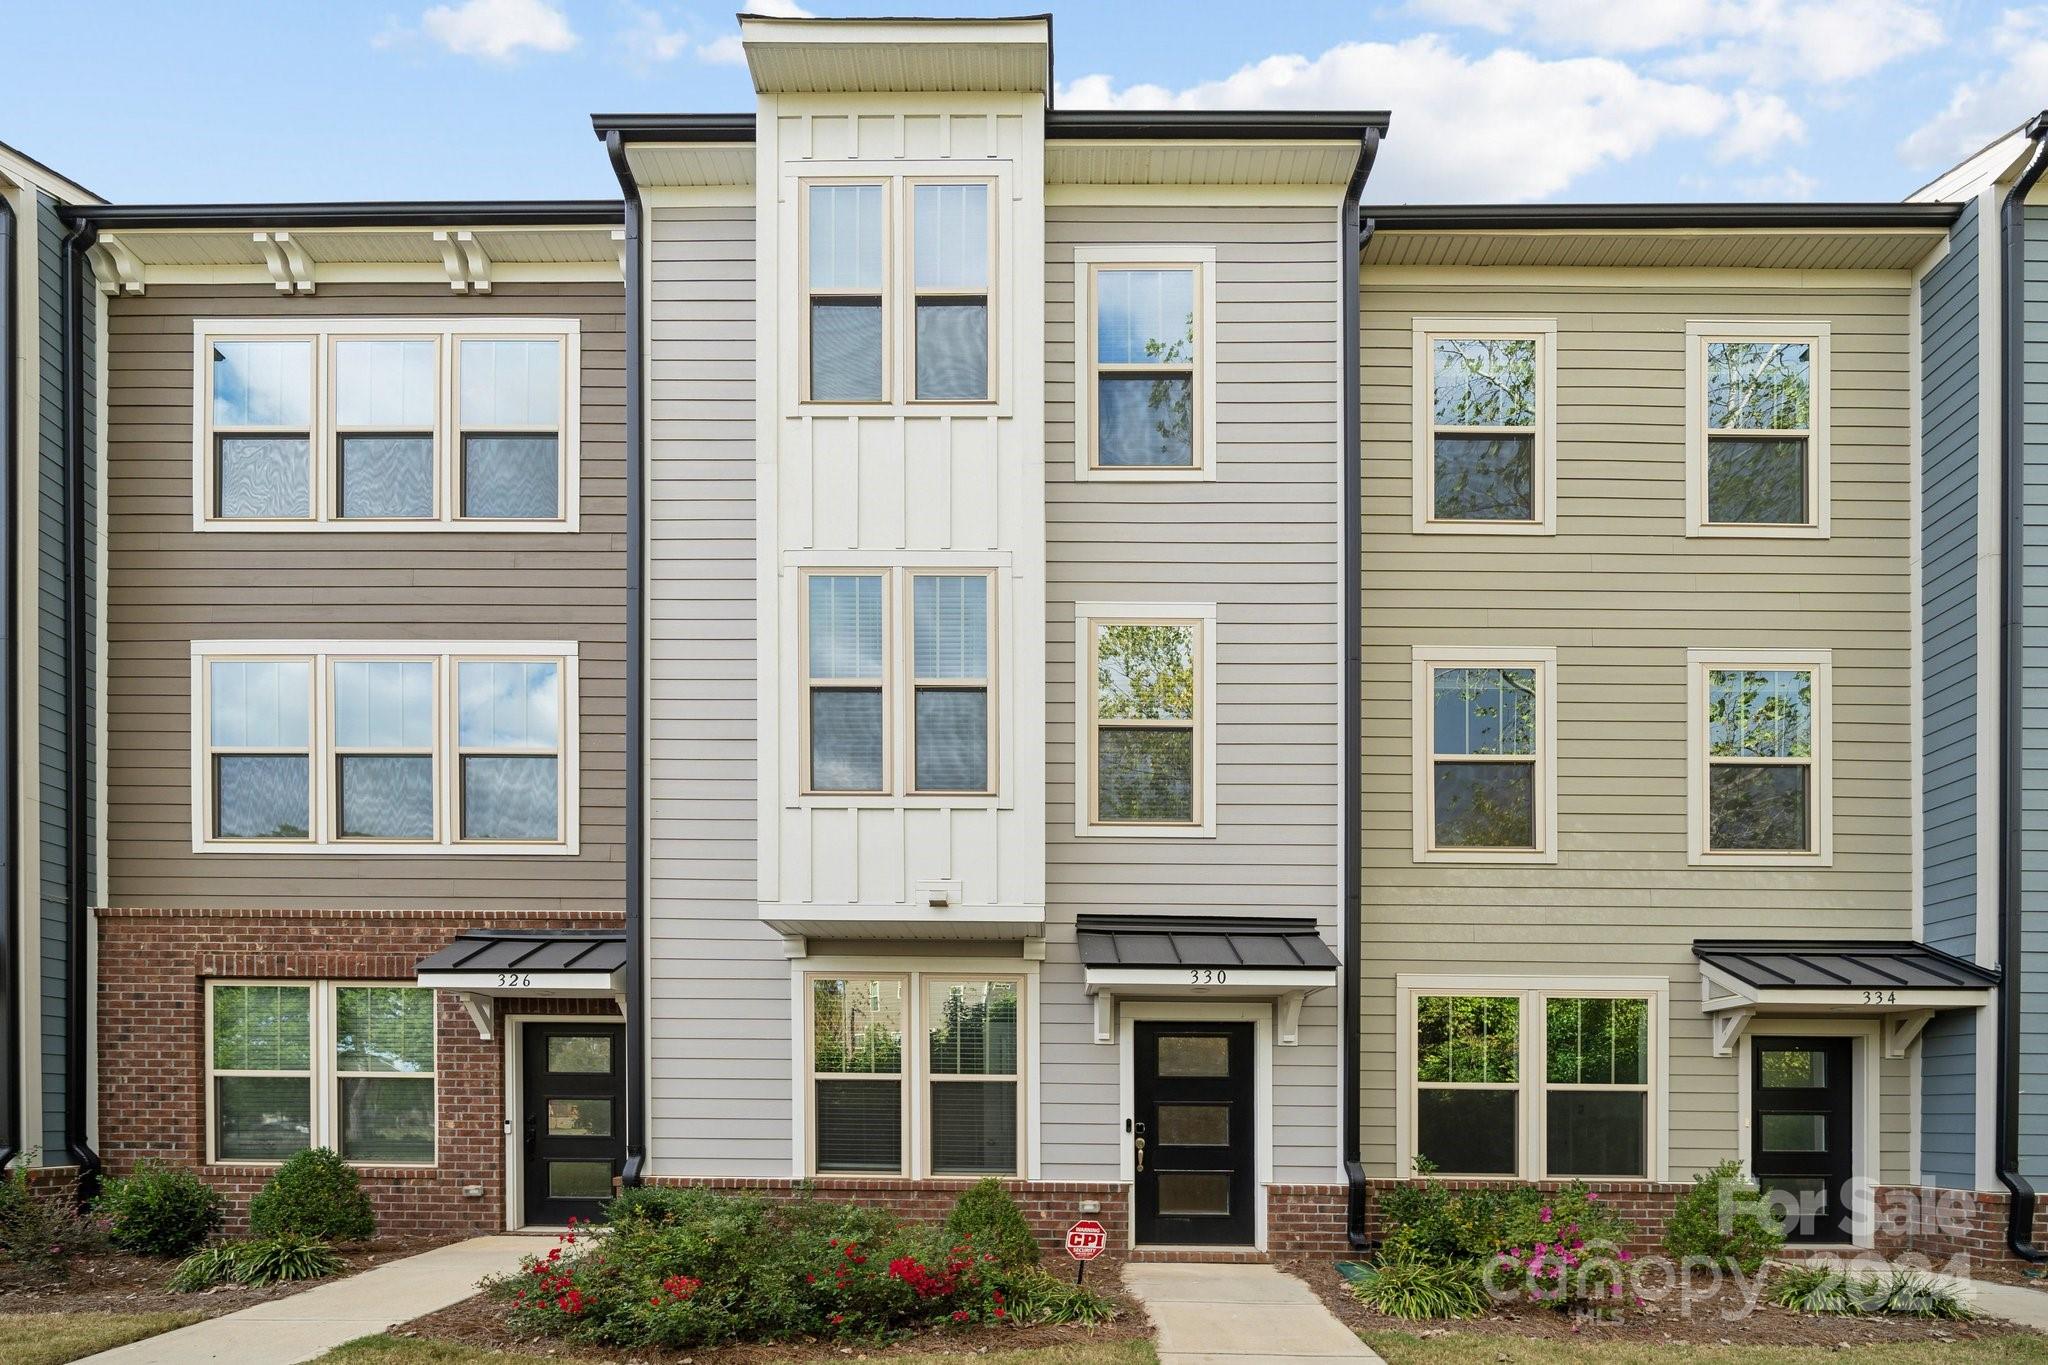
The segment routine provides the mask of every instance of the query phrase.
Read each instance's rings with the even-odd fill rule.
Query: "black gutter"
[[[2042,112],[2024,130],[2033,147],[2023,171],[2002,202],[2000,216],[2002,487],[2000,615],[2000,773],[1998,850],[2000,962],[2003,974],[1998,1034],[1996,1176],[2009,1191],[2007,1243],[2014,1255],[2031,1262],[2048,1262],[2048,1251],[2035,1245],[2031,1237],[2038,1194],[2020,1170],[2020,1034],[2022,1023],[2022,844],[2024,816],[2024,735],[2020,715],[2025,700],[2022,625],[2026,571],[2024,560],[2026,478],[2024,384],[2025,199],[2048,166],[2048,111]]]
[[[612,200],[568,200],[560,201],[479,201],[335,202],[255,204],[119,205],[66,206],[60,214],[69,225],[90,224],[101,230],[188,229],[220,228],[305,229],[326,227],[561,226],[618,226],[622,220],[622,204]]]
[[[1721,203],[1619,203],[1554,206],[1488,205],[1400,205],[1371,207],[1366,211],[1382,231],[1565,230],[1739,229],[1746,228],[1838,228],[1946,230],[1961,215],[1961,204],[1883,202],[1787,204]]]
[[[1343,912],[1340,997],[1343,1070],[1341,1089],[1344,1170],[1347,1186],[1347,1238],[1352,1249],[1364,1248],[1367,1192],[1361,1142],[1362,954],[1362,726],[1363,588],[1360,262],[1372,225],[1361,221],[1359,205],[1384,129],[1376,126],[1363,133],[1359,157],[1341,207],[1340,307],[1346,320],[1340,331],[1341,405],[1340,429],[1342,546],[1343,673],[1340,681],[1341,733],[1344,737],[1340,802]]]
[[[1369,132],[1385,133],[1390,116],[1384,111],[1301,111],[1185,112],[1078,110],[1048,110],[1045,134],[1048,140],[1158,139],[1165,140],[1321,140],[1362,142]],[[625,142],[691,143],[749,143],[755,138],[755,121],[752,113],[712,113],[708,114],[593,114],[592,125],[601,139],[617,132]]]
[[[17,786],[24,778],[17,770],[17,557],[16,498],[18,459],[18,307],[17,216],[12,204],[0,194],[0,710],[0,847],[0,987],[4,987],[4,1000],[0,1000],[0,1038],[4,1038],[4,1121],[0,1121],[0,1171],[22,1151],[20,1001]]]
[[[623,142],[702,143],[753,142],[755,135],[755,119],[753,113],[643,114],[592,114],[591,121],[597,136],[608,143],[611,136],[616,133]]]
[[[644,579],[645,499],[643,396],[644,296],[641,243],[643,210],[639,190],[628,161],[624,136],[615,130],[604,136],[607,153],[624,194],[625,309],[627,545],[626,550],[627,674],[625,730],[626,766],[626,853],[624,922],[627,952],[625,979],[626,1153],[621,1182],[628,1187],[641,1184],[646,1160],[646,1066],[647,1038],[644,901],[646,821],[643,768],[645,685]]]
[[[89,1144],[89,1084],[90,938],[95,928],[89,894],[89,856],[87,799],[88,633],[85,396],[85,311],[88,290],[94,288],[86,255],[97,237],[97,226],[89,220],[78,222],[66,239],[62,260],[64,415],[64,653],[66,749],[65,823],[66,845],[64,876],[67,912],[66,1085],[65,1136],[67,1155],[78,1168],[78,1195],[82,1202],[97,1191],[101,1160]]]

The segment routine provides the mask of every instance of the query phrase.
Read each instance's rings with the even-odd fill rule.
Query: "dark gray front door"
[[[1761,1191],[1789,1216],[1789,1241],[1831,1243],[1848,1241],[1846,1188],[1854,1173],[1854,1093],[1851,1039],[1771,1036],[1753,1038],[1751,1169]]]
[[[615,1023],[527,1023],[522,1041],[523,1070],[524,1223],[539,1226],[564,1226],[572,1214],[581,1220],[596,1218],[612,1193],[612,1179],[623,1164],[624,1052],[622,1026]]]
[[[1134,1164],[1136,1168],[1136,1241],[1146,1245],[1251,1245],[1255,1232],[1253,1031],[1251,1024],[1179,1024],[1138,1022],[1134,1031]]]

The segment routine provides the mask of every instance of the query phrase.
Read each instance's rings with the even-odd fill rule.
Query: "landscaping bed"
[[[1070,1344],[1027,1347],[969,1348],[903,1353],[812,1347],[802,1355],[775,1359],[834,1360],[887,1356],[892,1365],[934,1365],[970,1354],[979,1365],[1158,1365],[1156,1354],[1146,1339],[1129,1337]],[[449,1341],[399,1337],[388,1334],[353,1341],[322,1356],[313,1365],[568,1365],[612,1359],[602,1354],[563,1353],[550,1347],[545,1354],[519,1353]],[[704,1359],[733,1360],[739,1356],[707,1352]],[[642,1354],[631,1358],[649,1362],[665,1358]]]
[[[70,1261],[66,1278],[33,1277],[0,1268],[0,1329],[6,1315],[29,1313],[142,1312],[195,1310],[208,1317],[290,1295],[388,1261],[412,1255],[455,1239],[443,1238],[429,1241],[375,1240],[361,1245],[336,1249],[345,1269],[330,1277],[257,1287],[229,1284],[193,1293],[176,1293],[166,1287],[177,1262],[113,1251],[82,1255]]]

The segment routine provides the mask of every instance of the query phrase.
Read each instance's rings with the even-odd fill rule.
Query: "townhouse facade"
[[[1052,103],[1050,21],[741,19],[756,108],[744,114],[594,116],[619,201],[112,207],[22,157],[0,154],[13,224],[12,352],[14,765],[8,1142],[56,1179],[169,1159],[244,1197],[292,1150],[328,1145],[359,1166],[389,1228],[422,1232],[553,1226],[597,1211],[618,1181],[833,1193],[929,1212],[984,1175],[1007,1179],[1042,1232],[1095,1216],[1135,1255],[1337,1252],[1381,1236],[1377,1194],[1408,1178],[1594,1182],[1653,1232],[1693,1174],[1733,1157],[1780,1195],[1802,1241],[2024,1255],[2037,1133],[2020,898],[2032,784],[1998,739],[2032,676],[2000,631],[2000,519],[2009,505],[1996,277],[2006,192],[2038,143],[2017,136],[1904,205],[1431,207],[1373,203],[1385,113],[1070,112]]]

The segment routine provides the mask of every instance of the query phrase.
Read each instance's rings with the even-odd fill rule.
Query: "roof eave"
[[[1783,204],[1708,203],[1646,203],[1555,206],[1499,205],[1398,205],[1361,207],[1361,219],[1372,222],[1376,233],[1406,231],[1547,231],[1570,230],[1649,231],[1716,229],[1841,229],[1946,231],[1960,214],[1961,205],[1940,203],[1859,202]]]
[[[390,227],[436,227],[456,224],[472,227],[568,227],[617,226],[623,223],[623,203],[617,200],[510,201],[405,201],[401,202],[141,205],[70,205],[59,211],[68,223],[89,222],[103,230],[298,229]]]

